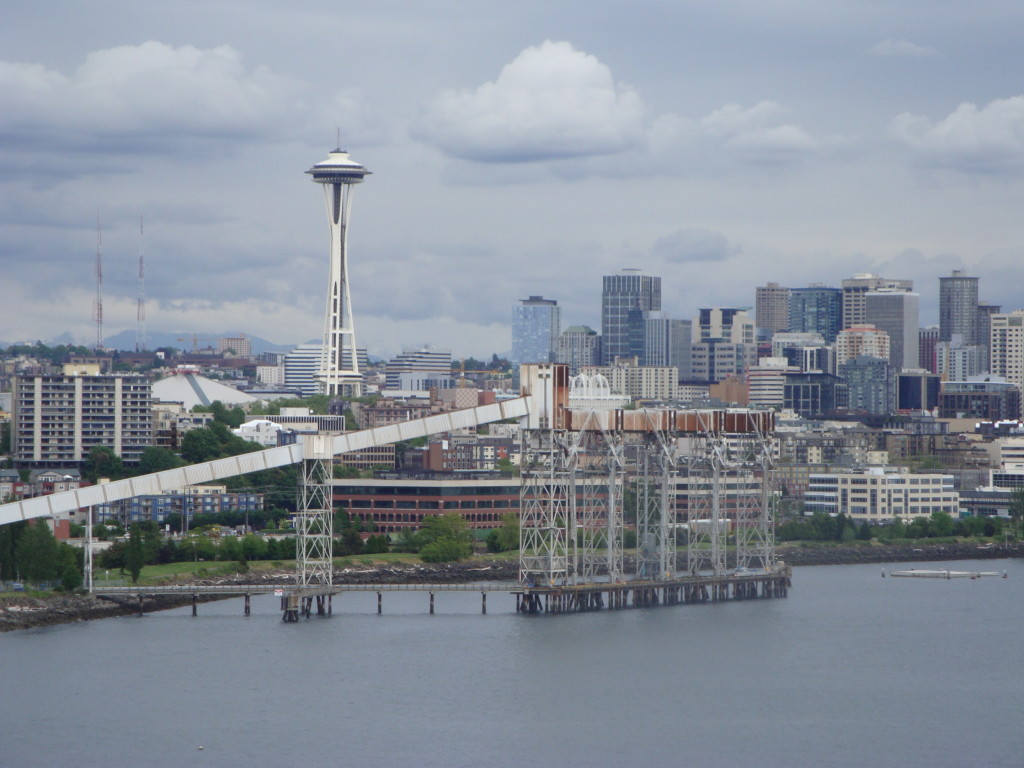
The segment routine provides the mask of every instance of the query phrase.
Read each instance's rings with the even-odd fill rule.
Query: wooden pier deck
[[[194,616],[201,598],[241,596],[245,598],[244,614],[250,616],[250,600],[253,595],[273,593],[280,596],[283,621],[296,622],[302,616],[332,614],[332,597],[347,592],[373,592],[377,594],[377,612],[382,613],[383,592],[425,592],[429,594],[429,613],[434,614],[434,595],[439,592],[481,592],[481,612],[487,614],[487,594],[495,592],[511,593],[516,598],[516,612],[526,614],[551,614],[727,601],[786,597],[791,583],[791,567],[780,566],[769,571],[738,571],[720,575],[677,576],[659,580],[639,580],[539,586],[506,581],[492,581],[449,583],[424,583],[336,584],[329,587],[298,588],[292,585],[272,584],[170,585],[113,587],[95,591],[98,596],[112,598],[120,597],[137,600],[140,614],[146,597],[179,595],[191,597]]]

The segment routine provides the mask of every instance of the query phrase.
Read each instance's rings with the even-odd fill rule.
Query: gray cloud
[[[910,58],[929,58],[938,56],[938,51],[930,47],[918,45],[902,39],[886,38],[868,49],[868,53],[874,56],[883,57]]]
[[[672,263],[701,262],[711,262],[722,261],[740,253],[742,249],[730,243],[723,234],[704,229],[681,229],[674,233],[658,239],[652,247],[652,255],[657,259]]]

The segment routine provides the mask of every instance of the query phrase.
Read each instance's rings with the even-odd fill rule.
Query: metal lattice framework
[[[576,545],[576,567],[572,570],[577,582],[594,583],[603,572],[612,583],[622,581],[624,572],[622,481],[623,453],[620,435],[599,429],[578,431],[575,445],[571,486],[574,490],[571,501],[575,511],[571,516],[575,529],[570,536]]]
[[[296,586],[302,589],[331,586],[333,576],[333,514],[331,492],[332,463],[328,437],[322,435],[306,436],[298,491],[299,497],[298,510],[296,516]]]
[[[759,432],[748,442],[749,446],[744,459],[749,468],[743,471],[753,492],[743,494],[736,520],[736,563],[738,568],[766,570],[775,562],[775,544],[774,529],[775,511],[778,498],[775,492],[775,481],[772,438],[770,434]]]
[[[722,577],[729,572],[729,544],[735,544],[737,568],[770,570],[774,563],[771,414],[753,411],[671,411],[655,409],[631,412],[563,408],[558,418],[524,431],[520,577],[525,586],[576,585],[623,580],[624,476],[632,477],[636,488],[637,580],[661,580],[675,578],[679,533],[686,531],[685,571],[694,576]],[[552,422],[566,428],[552,429]]]
[[[675,446],[670,437],[661,431],[654,431],[644,437],[637,461],[637,512],[636,519],[638,552],[637,557],[636,574],[639,579],[654,579],[665,578],[676,571],[676,536],[677,526],[673,480],[676,464]]]
[[[573,544],[570,533],[574,509],[571,463],[573,459],[563,431],[543,429],[525,431],[523,438],[524,459],[522,464],[519,579],[522,584],[545,586],[566,583],[571,573],[570,568]]]

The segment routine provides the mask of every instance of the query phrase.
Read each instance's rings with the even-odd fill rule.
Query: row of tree
[[[34,584],[57,584],[62,588],[69,591],[76,589],[82,585],[82,550],[63,542],[58,543],[48,525],[42,520],[26,522],[17,522],[0,527],[0,581],[23,581]]]
[[[993,517],[971,517],[955,519],[947,512],[935,512],[929,517],[920,517],[906,523],[897,518],[882,525],[872,526],[863,521],[858,527],[856,521],[842,514],[833,517],[824,512],[818,511],[808,518],[790,520],[779,525],[776,530],[776,539],[780,541],[844,541],[880,539],[884,541],[906,539],[942,538],[957,536],[964,537],[989,537],[1002,535],[1005,527],[1013,524],[1003,518]]]

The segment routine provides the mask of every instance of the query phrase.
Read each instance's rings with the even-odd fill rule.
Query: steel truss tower
[[[576,582],[594,583],[602,573],[612,582],[622,582],[624,574],[623,532],[624,524],[622,483],[623,453],[620,435],[597,428],[576,431],[575,436],[571,502],[573,527],[570,531],[570,538],[576,549],[575,566],[572,570]]]
[[[331,494],[332,462],[331,437],[327,435],[304,435],[297,519],[296,554],[296,586],[301,589],[331,587],[333,575],[333,509]]]
[[[676,572],[676,521],[674,479],[677,458],[674,443],[669,436],[659,431],[655,431],[645,436],[637,457],[636,478],[636,504],[637,554],[636,575],[638,579],[651,580],[670,578]]]
[[[329,153],[329,158],[315,165],[306,172],[324,188],[331,238],[330,268],[320,368],[317,375],[322,395],[347,397],[360,395],[362,391],[362,376],[359,369],[347,264],[347,232],[353,186],[363,181],[370,172],[362,165],[350,159],[349,154],[339,148]]]
[[[623,562],[626,475],[635,486],[637,546],[635,580],[661,582],[677,578],[678,539],[686,531],[685,571],[692,576],[721,578],[730,574],[730,545],[735,545],[735,567],[740,570],[775,570],[773,524],[775,499],[772,487],[772,413],[744,410],[677,411],[656,409],[632,411],[573,408],[558,387],[558,366],[524,366],[525,388],[532,393],[536,410],[523,432],[520,556],[520,581],[526,588],[573,587],[626,580]]]
[[[519,578],[521,583],[538,586],[550,586],[567,583],[571,573],[570,564],[574,544],[570,534],[574,509],[571,463],[572,455],[566,442],[566,432],[550,429],[527,430],[523,437],[525,460],[522,465]]]
[[[727,550],[731,531],[736,551],[736,566],[741,569],[768,568],[774,561],[774,504],[771,435],[761,431],[755,418],[748,421],[753,431],[741,436],[725,432],[711,420],[700,417],[701,429],[688,440],[680,480],[686,501],[685,521],[688,535],[687,554],[687,570],[692,576],[707,572],[720,577],[728,571]]]
[[[748,439],[742,459],[743,467],[742,472],[750,492],[740,496],[736,517],[736,564],[739,569],[769,569],[775,561],[775,540],[774,533],[775,515],[778,499],[775,489],[773,446],[772,436],[759,431]]]

